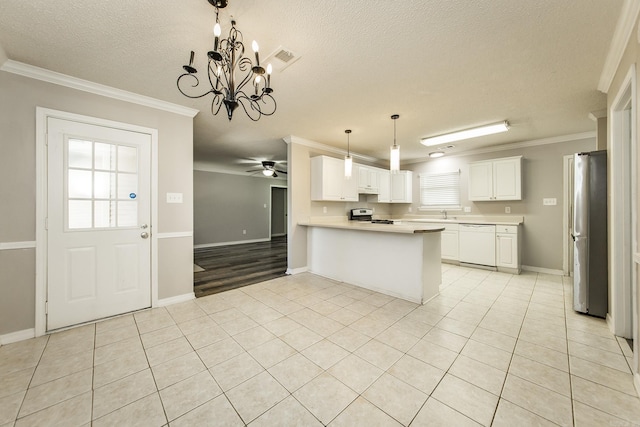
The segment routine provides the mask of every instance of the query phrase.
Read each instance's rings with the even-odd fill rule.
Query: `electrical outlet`
[[[505,213],[507,213],[507,214],[511,213],[511,209],[508,205],[506,208],[505,206]]]
[[[464,212],[466,213],[470,213],[471,211],[471,207],[464,207]]]
[[[411,213],[412,212],[412,208],[410,205],[408,208],[408,212]]]
[[[323,206],[323,213],[326,214],[327,212],[327,207],[325,206]]]
[[[246,235],[246,230],[244,230],[242,231],[243,235]]]
[[[543,198],[543,205],[546,206],[553,206],[557,205],[557,199],[555,198]]]
[[[267,204],[264,204],[263,207],[266,208],[267,208]]]

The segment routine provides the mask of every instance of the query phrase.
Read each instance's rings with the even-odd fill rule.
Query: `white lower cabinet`
[[[459,241],[458,224],[450,224],[445,226],[445,230],[441,232],[441,258],[444,260],[455,261],[459,261]]]
[[[496,266],[499,268],[507,271],[520,272],[520,261],[519,228],[518,226],[496,226]]]

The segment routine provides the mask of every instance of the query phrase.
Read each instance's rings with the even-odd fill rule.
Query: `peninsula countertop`
[[[365,221],[352,221],[344,219],[324,219],[318,220],[313,218],[308,220],[298,222],[298,225],[316,227],[365,231],[389,233],[412,234],[418,234],[438,232],[444,231],[444,227],[437,225],[421,224],[417,222],[402,221],[394,224],[385,224],[373,223]]]

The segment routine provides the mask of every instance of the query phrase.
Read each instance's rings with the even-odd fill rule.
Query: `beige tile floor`
[[[38,338],[0,347],[0,426],[50,425],[237,426],[400,426],[547,425],[640,426],[640,402],[634,389],[629,366],[632,354],[626,343],[611,336],[604,321],[572,312],[570,283],[566,278],[530,273],[512,275],[444,265],[441,296],[422,306],[309,274],[290,276],[168,307],[144,311]]]

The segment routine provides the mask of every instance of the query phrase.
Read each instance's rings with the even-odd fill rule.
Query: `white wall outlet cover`
[[[505,206],[505,213],[511,213],[511,209],[508,205],[506,208]]]
[[[470,213],[471,211],[471,207],[464,207],[464,212],[466,213]]]
[[[166,202],[169,203],[183,203],[183,193],[166,193]]]
[[[553,206],[557,205],[557,199],[555,198],[543,198],[543,205],[546,206]]]
[[[412,212],[412,208],[411,205],[408,209],[408,212],[411,213]]]
[[[327,213],[327,208],[325,205],[323,208],[323,213]]]
[[[267,204],[264,204],[263,207],[266,208],[267,208]]]
[[[243,235],[246,235],[246,230],[243,230],[242,234],[243,232]]]

